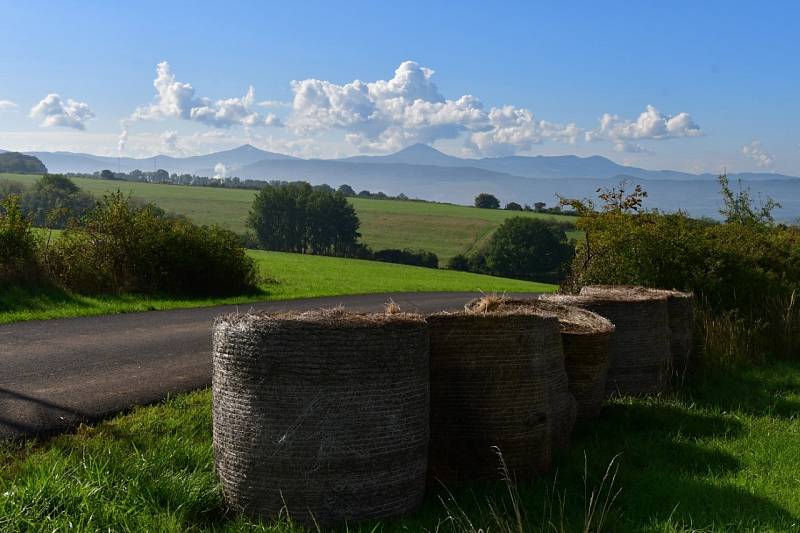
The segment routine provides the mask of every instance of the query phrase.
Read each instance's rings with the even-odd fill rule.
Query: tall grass
[[[800,297],[794,290],[791,294],[766,296],[758,309],[751,310],[747,315],[737,310],[723,311],[712,307],[702,300],[696,307],[696,319],[697,347],[700,361],[703,366],[734,368],[742,365],[763,363],[767,357],[800,358]]]
[[[435,532],[451,531],[455,533],[528,533],[535,531],[558,533],[576,532],[576,528],[568,528],[566,524],[566,499],[558,487],[558,477],[556,473],[552,486],[544,493],[543,511],[537,524],[526,512],[515,481],[509,470],[500,449],[495,448],[499,463],[499,471],[506,490],[506,499],[499,501],[493,498],[486,498],[477,513],[468,513],[450,492],[446,490],[446,497],[440,499],[446,514],[436,527]],[[616,484],[620,463],[618,454],[610,461],[601,480],[596,487],[590,488],[588,461],[584,455],[584,517],[579,532],[584,533],[600,533],[609,530],[608,521],[621,490]]]

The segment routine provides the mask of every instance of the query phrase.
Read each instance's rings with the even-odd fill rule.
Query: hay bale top
[[[544,315],[529,306],[501,306],[490,309],[477,311],[470,308],[468,303],[463,310],[455,311],[450,310],[437,312],[431,314],[426,317],[428,319],[454,319],[458,318],[479,320],[487,319],[513,317],[530,318],[543,318],[548,320],[555,319],[555,315]]]
[[[658,296],[663,296],[672,299],[684,299],[689,300],[693,298],[692,292],[684,292],[676,290],[660,289],[650,288],[638,286],[620,285],[588,285],[581,289],[581,296],[587,295],[590,296],[598,296],[610,298],[616,295],[626,298],[634,294],[640,294],[647,297]]]
[[[542,295],[540,299],[550,302],[581,307],[589,305],[615,304],[619,303],[621,304],[635,302],[646,302],[662,300],[667,301],[667,295],[657,294],[635,290],[598,290],[597,292],[583,293],[577,295],[555,294],[550,294]]]
[[[318,329],[351,329],[372,328],[386,326],[416,325],[424,323],[424,318],[419,314],[396,312],[370,313],[357,313],[348,311],[341,307],[320,309],[302,312],[256,313],[230,314],[221,316],[216,319],[215,326],[227,329],[256,330],[288,329],[293,328],[303,329],[311,327]]]
[[[486,296],[472,301],[465,308],[467,313],[474,314],[492,314],[500,312],[510,312],[514,311],[534,314],[546,317],[553,317],[559,320],[560,328],[562,333],[576,335],[584,335],[613,332],[615,327],[611,321],[591,311],[574,306],[540,299],[514,299],[501,296]]]

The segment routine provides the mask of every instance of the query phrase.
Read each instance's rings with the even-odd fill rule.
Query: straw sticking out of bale
[[[421,317],[405,314],[354,315],[340,309],[291,315],[232,315],[220,318],[215,324],[213,347],[213,437],[216,467],[226,500],[232,508],[263,519],[275,516],[285,505],[290,515],[301,523],[328,526],[347,520],[390,517],[410,512],[421,503],[425,490],[429,433],[429,364],[427,326]]]
[[[670,375],[671,361],[666,296],[646,294],[634,291],[609,291],[590,295],[542,295],[543,300],[587,309],[608,319],[615,325],[606,388],[606,396],[621,395],[642,395],[656,393],[665,390]]]
[[[694,312],[694,298],[692,293],[679,291],[627,286],[592,285],[583,287],[581,291],[581,295],[601,294],[605,291],[613,290],[636,291],[642,293],[666,296],[670,334],[670,349],[674,374],[679,378],[683,378],[691,364],[691,359],[693,344]]]
[[[552,451],[549,420],[552,415],[548,387],[550,362],[561,357],[561,346],[557,320],[515,310],[509,313],[477,314],[464,312],[435,314],[429,317],[431,360],[431,437],[430,470],[432,476],[444,482],[499,479],[498,460],[491,447],[496,446],[500,449],[509,468],[518,479],[529,478],[550,467]]]
[[[553,316],[559,320],[564,352],[564,363],[570,392],[576,401],[578,419],[594,418],[599,414],[605,394],[605,389],[614,325],[603,317],[585,309],[534,299],[514,299],[492,296],[475,300],[466,307],[473,312],[486,312],[490,310],[525,308],[534,313],[544,316]]]

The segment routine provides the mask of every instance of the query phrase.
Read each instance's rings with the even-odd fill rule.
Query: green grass
[[[53,289],[4,288],[0,293],[0,323],[29,320],[191,307],[272,300],[386,292],[463,291],[503,292],[552,291],[556,288],[550,285],[447,270],[442,270],[360,260],[262,251],[248,251],[256,260],[261,272],[267,279],[256,293],[228,298],[202,299],[149,298],[136,296],[88,297]]]
[[[458,205],[388,200],[377,200],[353,198],[352,202],[361,222],[362,241],[374,249],[395,248],[421,249],[436,253],[442,264],[455,255],[468,252],[483,242],[506,219],[515,216],[535,217],[574,223],[574,217],[511,211],[479,209]],[[246,219],[256,191],[246,190],[165,185],[131,182],[115,182],[86,178],[75,178],[74,182],[83,189],[97,196],[117,189],[158,205],[168,211],[185,215],[200,224],[218,224],[239,233],[246,232]],[[31,185],[39,176],[27,175],[0,174],[0,178],[7,178]],[[577,239],[582,234],[572,230],[568,235]]]
[[[590,490],[598,485],[608,463],[619,453],[619,470],[614,486],[622,490],[609,516],[607,532],[728,531],[779,532],[798,530],[800,515],[800,363],[781,363],[759,368],[730,372],[716,371],[693,381],[680,394],[659,399],[619,400],[607,406],[600,420],[578,427],[570,451],[558,456],[554,472],[537,481],[517,483],[528,531],[558,530],[563,500],[565,531],[579,531],[583,522],[585,474]],[[10,445],[0,451],[0,531],[44,530],[236,531],[292,531],[287,527],[254,524],[226,512],[212,469],[210,392],[200,391],[155,406],[135,409],[131,414],[45,442]],[[491,525],[486,502],[508,503],[504,486],[484,485],[454,490],[453,496],[477,527]],[[449,498],[440,490],[430,490],[423,508],[413,516],[377,525],[376,531],[434,531],[447,514],[439,498]],[[542,528],[551,520],[558,528]],[[445,522],[440,531],[453,530]],[[361,530],[373,531],[371,523]]]

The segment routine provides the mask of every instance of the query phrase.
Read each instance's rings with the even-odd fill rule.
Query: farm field
[[[515,292],[536,291],[554,291],[556,286],[448,270],[443,270],[361,260],[252,250],[248,253],[256,260],[265,279],[257,293],[235,297],[212,299],[200,299],[148,298],[130,295],[94,297],[76,295],[60,291],[12,288],[0,293],[0,324],[18,321],[166,309],[253,302],[257,301],[387,292],[453,291]]]
[[[442,265],[455,255],[468,252],[485,241],[504,220],[513,216],[537,217],[574,223],[574,217],[499,210],[478,209],[470,207],[436,203],[350,198],[361,221],[362,241],[374,249],[395,248],[420,249],[436,253]],[[256,192],[251,190],[180,186],[130,182],[115,182],[86,178],[74,178],[74,182],[86,191],[98,196],[117,189],[158,205],[167,211],[182,214],[201,224],[218,224],[239,233],[246,232],[246,219]],[[0,174],[0,178],[5,178],[31,184],[39,177],[30,175]],[[569,237],[579,238],[581,232],[571,231]]]
[[[585,498],[584,477],[589,491],[598,487],[608,464],[617,456],[619,468],[612,491],[621,490],[606,519],[604,531],[624,532],[743,531],[776,532],[795,531],[800,517],[800,448],[796,447],[800,428],[800,366],[795,362],[737,371],[712,371],[689,382],[683,391],[657,399],[621,399],[608,404],[599,420],[585,424],[575,432],[571,450],[558,456],[553,471],[537,481],[517,484],[526,531],[582,531]],[[41,443],[10,444],[0,450],[0,531],[17,531],[32,527],[45,530],[238,531],[300,531],[294,527],[253,523],[226,512],[212,468],[210,391],[199,391],[151,407],[137,408],[130,414]],[[487,502],[496,502],[505,517],[512,518],[506,488],[500,484],[453,490],[452,495],[441,489],[430,490],[422,509],[413,516],[380,524],[370,524],[348,531],[464,531],[449,520],[443,501],[451,511],[463,510],[472,519],[475,530],[506,531],[492,523]]]

